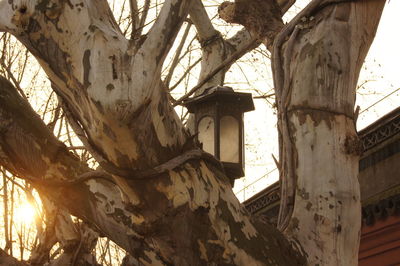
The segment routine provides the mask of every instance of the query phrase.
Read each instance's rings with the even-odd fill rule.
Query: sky
[[[368,54],[360,74],[359,83],[360,87],[357,95],[356,106],[360,105],[360,114],[357,121],[357,130],[364,128],[378,119],[385,114],[399,106],[400,100],[400,71],[398,66],[400,62],[400,36],[399,31],[396,26],[400,26],[400,1],[392,1],[386,4],[378,29],[375,39]],[[238,198],[242,201],[247,199],[267,186],[278,180],[278,172],[272,158],[272,154],[278,157],[276,121],[275,115],[272,109],[267,105],[259,100],[255,100],[256,110],[253,112],[245,114],[246,132],[246,175],[243,179],[236,180],[234,190]],[[259,82],[267,83],[270,81],[264,81],[260,80]]]
[[[386,4],[378,29],[375,39],[371,47],[362,71],[360,74],[360,81],[372,79],[365,86],[365,88],[360,89],[356,104],[360,105],[361,109],[361,113],[358,120],[358,129],[361,129],[368,125],[393,109],[399,106],[400,100],[400,73],[399,69],[400,57],[400,35],[397,27],[400,26],[400,19],[399,15],[400,9],[400,1],[392,1]],[[387,98],[376,104],[376,102],[394,91],[397,91]],[[365,110],[372,105],[368,110]]]

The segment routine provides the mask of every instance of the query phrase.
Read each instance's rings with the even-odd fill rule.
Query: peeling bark
[[[6,16],[5,24],[16,29],[11,31],[37,58],[52,81],[54,89],[75,121],[80,125],[94,150],[113,166],[129,169],[142,169],[157,165],[168,159],[172,158],[181,152],[180,148],[186,142],[187,134],[170,106],[165,104],[165,89],[160,81],[160,70],[164,59],[171,46],[181,24],[186,16],[188,1],[166,1],[158,18],[149,33],[140,40],[130,42],[122,35],[111,14],[107,1],[98,1],[95,6],[89,1],[54,2],[47,5],[41,2],[36,4],[32,1],[23,15],[28,24],[22,26],[12,18],[8,21]],[[8,5],[3,8],[20,19],[18,5]],[[145,145],[142,140],[151,141],[151,145]],[[144,118],[149,120],[144,123],[139,120]]]
[[[241,30],[229,39],[224,39],[221,33],[214,28],[200,0],[194,0],[189,13],[192,21],[196,27],[202,50],[201,70],[198,83],[196,87],[192,89],[189,93],[177,100],[179,102],[193,94],[195,95],[199,95],[203,93],[205,89],[214,86],[223,85],[226,71],[228,70],[233,63],[245,54],[259,45],[261,43],[256,38],[252,38],[246,29]]]
[[[309,264],[332,265],[356,265],[359,224],[350,229],[349,224],[359,220],[359,196],[357,180],[357,138],[353,124],[354,90],[360,67],[374,35],[384,0],[348,2],[339,0],[314,0],[306,10],[285,27],[280,17],[294,1],[238,1],[222,4],[219,15],[228,21],[243,24],[252,36],[243,31],[230,40],[223,40],[208,22],[201,2],[193,0],[166,0],[157,19],[147,34],[127,40],[118,27],[106,1],[11,0],[0,2],[0,30],[10,32],[23,43],[38,60],[48,75],[73,128],[101,166],[102,171],[94,171],[81,162],[60,143],[9,83],[0,78],[0,163],[13,173],[33,184],[38,191],[64,210],[78,217],[103,236],[107,236],[131,255],[135,262],[146,265],[305,265],[305,260],[291,245],[298,246],[306,256]],[[174,159],[197,148],[197,144],[183,126],[168,100],[166,89],[161,81],[161,67],[189,10],[198,31],[204,50],[201,76],[206,78],[215,71],[215,78],[199,83],[198,88],[222,82],[226,69],[218,66],[230,57],[239,58],[255,43],[262,42],[274,50],[273,66],[282,146],[280,154],[283,196],[280,224],[291,244],[278,230],[251,217],[236,199],[229,182],[218,166],[203,158],[189,158],[154,175],[136,176],[157,169]],[[65,252],[59,264],[71,259],[71,253]],[[62,233],[78,239],[72,231]],[[131,1],[131,10],[135,12],[136,1]],[[85,243],[89,246],[95,240],[88,238]],[[60,236],[60,242],[69,242]]]
[[[285,139],[292,143],[290,158],[283,154],[285,173],[292,171],[287,167],[293,167],[295,189],[293,202],[293,213],[288,221],[284,216],[280,217],[281,226],[288,222],[285,234],[301,245],[307,255],[309,264],[330,265],[357,265],[357,260],[361,218],[358,176],[359,146],[354,120],[355,91],[360,69],[376,31],[385,1],[361,1],[342,3],[338,2],[326,5],[323,0],[317,8],[297,25],[282,52],[284,79],[280,101],[281,133],[286,122],[290,139]],[[288,147],[284,140],[283,152]],[[292,160],[292,164],[287,164],[288,160]]]
[[[0,130],[1,164],[17,175],[31,182],[40,193],[52,199],[55,203],[86,222],[95,230],[108,237],[128,252],[138,261],[145,265],[202,265],[212,263],[219,265],[304,265],[302,259],[276,229],[252,218],[234,196],[228,179],[214,166],[198,159],[190,161],[166,173],[148,180],[131,180],[114,176],[115,181],[98,178],[94,175],[89,179],[79,179],[82,174],[91,171],[50,134],[45,125],[17,93],[10,83],[0,78]],[[29,147],[29,152],[22,152]],[[68,253],[64,258],[68,259]]]
[[[39,235],[39,243],[34,250],[32,250],[29,260],[30,265],[98,265],[95,258],[92,254],[94,248],[97,242],[98,234],[89,228],[84,224],[74,223],[72,220],[70,215],[64,210],[57,207],[44,197],[42,197],[42,202],[44,207],[46,219],[45,222],[46,226]],[[63,250],[63,252],[56,260],[50,260],[50,251],[57,242],[58,242]]]
[[[334,1],[314,0],[287,25],[282,30],[270,23],[272,15],[267,18],[252,11],[252,2],[257,7],[263,7],[258,1],[246,2],[224,3],[220,8],[220,15],[229,22],[243,24],[252,32],[265,39],[264,43],[271,48],[271,43],[275,38],[272,62],[278,112],[278,126],[280,138],[280,166],[282,197],[278,226],[305,254],[309,265],[356,265],[361,221],[358,175],[359,143],[355,128],[354,117],[355,88],[361,66],[374,37],[385,1]],[[264,2],[265,10],[271,8]]]
[[[276,34],[279,33],[283,26],[281,7],[274,1],[276,0],[270,1],[254,0],[248,1],[236,0],[235,3],[225,2],[220,5],[218,11],[220,17],[229,23],[236,23],[245,26],[255,38],[265,41],[265,45],[270,48],[274,39]]]

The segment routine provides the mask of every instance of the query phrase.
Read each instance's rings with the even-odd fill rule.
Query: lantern
[[[221,161],[225,169],[226,174],[230,179],[233,186],[234,180],[244,176],[244,129],[243,116],[244,112],[254,110],[254,104],[252,98],[251,93],[244,93],[234,92],[233,88],[222,86],[217,86],[206,89],[204,93],[188,100],[184,104],[187,108],[189,112],[194,114],[195,130],[198,140],[202,145],[203,150],[213,155]]]

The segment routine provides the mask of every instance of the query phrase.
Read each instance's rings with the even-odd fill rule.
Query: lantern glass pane
[[[224,162],[239,163],[239,123],[234,117],[230,116],[223,116],[220,121],[220,159]]]
[[[215,151],[214,126],[214,122],[213,118],[209,117],[205,117],[200,120],[200,121],[198,125],[198,138],[199,142],[203,144],[203,150],[213,155],[215,155]]]

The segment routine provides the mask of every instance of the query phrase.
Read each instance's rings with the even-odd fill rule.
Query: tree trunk
[[[236,0],[235,3],[223,3],[220,7],[220,14],[226,21],[243,24],[254,35],[263,39],[266,46],[273,50],[272,63],[278,113],[278,126],[280,141],[280,175],[282,194],[278,226],[306,256],[309,265],[357,265],[357,259],[361,220],[360,197],[358,177],[358,164],[361,147],[355,128],[354,106],[358,76],[365,57],[374,37],[385,1],[381,0],[358,1],[324,0],[314,0],[281,30],[281,23],[273,3],[254,0],[248,1]]]
[[[189,1],[170,0],[165,2],[158,18],[147,35],[136,42],[128,42],[115,25],[106,1],[76,3],[52,1],[52,5],[27,5],[22,8],[1,2],[2,23],[36,56],[48,75],[75,131],[106,172],[94,172],[71,155],[64,146],[55,139],[9,85],[3,82],[3,100],[1,104],[2,138],[2,163],[11,171],[31,181],[39,191],[70,212],[90,224],[103,235],[108,237],[128,252],[141,263],[147,265],[199,265],[210,264],[225,265],[302,264],[302,260],[275,229],[250,218],[233,193],[230,184],[218,164],[196,148],[196,144],[182,125],[169,102],[161,80],[160,68],[188,11]],[[16,15],[10,17],[7,12]]]
[[[194,0],[166,0],[156,20],[147,34],[132,40],[126,39],[115,22],[106,0],[90,1],[51,1],[0,1],[0,29],[12,33],[34,54],[48,75],[75,132],[100,165],[102,170],[93,171],[69,152],[51,133],[10,84],[0,78],[0,163],[13,173],[32,182],[36,189],[69,212],[83,220],[102,235],[107,236],[125,250],[139,263],[146,265],[303,265],[305,260],[295,252],[280,232],[250,216],[237,200],[218,162],[198,150],[196,142],[183,126],[168,100],[166,89],[161,81],[161,67]],[[251,2],[251,12],[244,12],[225,3],[220,14],[229,14],[233,10],[236,17],[231,21],[244,24],[250,32],[272,49],[273,38],[281,31],[274,43],[274,66],[279,122],[282,144],[281,155],[283,199],[280,225],[288,237],[304,251],[310,264],[351,265],[356,263],[359,223],[352,228],[348,226],[360,219],[359,196],[357,180],[358,144],[353,118],[355,88],[361,64],[374,35],[384,1],[375,0],[351,2],[314,0],[302,15],[282,29],[281,11],[291,5],[294,1],[249,1],[237,0],[238,6],[243,9]],[[227,54],[219,52],[216,59],[212,57],[212,50],[224,43],[220,40],[204,53],[201,78],[215,70],[218,80],[223,80],[223,71],[216,71]],[[206,17],[200,6],[195,6],[193,19],[204,41],[216,36],[214,30],[201,22]],[[242,41],[230,40],[240,48]]]
[[[45,195],[74,215],[91,224],[93,228],[108,237],[145,265],[201,265],[212,263],[219,265],[261,265],[265,264],[292,265],[301,265],[302,261],[276,229],[255,219],[251,219],[234,195],[227,179],[212,163],[199,159],[193,159],[172,170],[149,179],[139,180],[118,179],[125,186],[125,190],[121,189],[124,201],[113,180],[106,174],[90,170],[67,151],[66,147],[54,138],[40,119],[17,93],[10,83],[0,78],[0,133],[0,162],[12,172],[30,181],[40,193]],[[133,193],[127,194],[129,188]]]
[[[361,226],[360,196],[358,178],[358,166],[359,156],[362,150],[355,128],[354,106],[359,72],[376,31],[385,0],[351,2],[323,1],[313,7],[314,0],[303,14],[288,25],[277,39],[274,48],[282,50],[274,51],[275,82],[279,115],[279,131],[283,143],[281,155],[284,200],[281,205],[279,225],[286,235],[302,248],[308,259],[309,265],[357,265],[359,239]],[[284,46],[279,46],[279,42],[283,35],[288,36]]]

